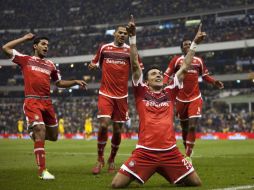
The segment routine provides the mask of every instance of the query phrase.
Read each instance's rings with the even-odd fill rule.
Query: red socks
[[[101,161],[102,162],[104,155],[104,151],[107,141],[108,138],[107,129],[106,130],[102,128],[98,133],[97,143],[98,155],[98,161]]]
[[[113,133],[113,135],[111,141],[111,152],[110,156],[108,160],[108,162],[114,162],[115,157],[119,148],[119,146],[121,142],[121,133]]]
[[[191,156],[194,145],[195,144],[196,134],[195,130],[189,130],[186,140],[186,156],[190,157]]]
[[[182,130],[182,138],[185,149],[186,149],[186,141],[188,133],[188,125],[187,127],[183,127]]]
[[[36,162],[38,166],[38,168],[39,176],[42,172],[42,171],[46,169],[45,164],[45,154],[44,145],[44,141],[37,141],[35,142],[34,143],[34,151],[36,159]]]

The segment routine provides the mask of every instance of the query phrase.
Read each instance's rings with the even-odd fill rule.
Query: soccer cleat
[[[115,164],[114,162],[108,162],[108,173],[112,173],[110,174],[116,173],[116,169]]]
[[[185,159],[191,164],[192,164],[192,160],[191,157],[186,156]]]
[[[51,180],[55,179],[55,176],[48,172],[46,168],[45,171],[44,169],[42,173],[39,177],[40,179],[45,180]]]
[[[95,167],[92,169],[92,173],[95,175],[99,174],[101,171],[101,170],[104,166],[104,159],[101,159],[101,160],[97,162]]]

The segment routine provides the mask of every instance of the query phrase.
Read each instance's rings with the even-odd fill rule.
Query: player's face
[[[41,58],[43,58],[47,55],[49,42],[47,42],[49,41],[45,39],[41,39],[39,43],[34,45],[35,52],[35,56],[36,55]]]
[[[182,51],[184,54],[187,54],[189,50],[191,45],[191,41],[189,40],[187,40],[183,42]]]
[[[121,44],[125,43],[126,40],[128,36],[127,32],[125,27],[118,27],[114,34],[115,40],[116,45],[123,45]]]
[[[148,87],[149,85],[152,89],[156,90],[160,90],[163,86],[163,75],[162,71],[161,71],[157,69],[153,69],[149,71],[148,74],[148,81],[147,79]]]

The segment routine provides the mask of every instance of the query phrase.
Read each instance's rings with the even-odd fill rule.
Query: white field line
[[[229,187],[225,188],[211,189],[214,190],[243,190],[250,189],[254,189],[254,185],[245,185],[247,186],[243,186]]]
[[[97,155],[97,151],[93,152],[58,152],[48,151],[45,153],[49,154],[62,155]],[[235,158],[240,156],[237,155],[223,155],[209,156],[195,155],[194,157],[193,155],[193,159],[198,158]],[[119,153],[116,155],[121,156],[130,156],[132,151],[129,152],[131,153]],[[248,156],[248,158],[254,158],[254,156]],[[106,154],[108,153],[106,152],[105,152]]]

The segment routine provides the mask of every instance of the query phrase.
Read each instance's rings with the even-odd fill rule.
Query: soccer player
[[[22,117],[20,117],[17,123],[19,125],[17,126],[18,132],[18,136],[19,138],[23,138],[23,132],[24,126],[24,122]]]
[[[167,180],[171,183],[184,185],[187,186],[197,186],[201,185],[201,181],[194,169],[191,163],[188,162],[180,152],[176,146],[176,142],[173,124],[173,114],[175,98],[178,88],[182,88],[182,83],[185,73],[189,67],[197,46],[203,39],[206,34],[201,31],[201,24],[189,51],[186,56],[181,67],[174,77],[172,85],[163,88],[163,72],[157,66],[151,67],[145,72],[143,77],[142,71],[137,61],[136,34],[134,20],[132,16],[127,28],[128,33],[130,37],[132,75],[134,92],[137,112],[139,115],[140,122],[139,131],[139,138],[138,143],[130,158],[122,165],[119,171],[114,178],[112,182],[112,188],[122,188],[128,186],[134,179],[141,183],[144,183],[156,172],[163,176]]]
[[[60,118],[58,124],[59,122],[58,127],[58,133],[60,134],[60,138],[63,139],[65,138],[64,134],[65,136],[64,122],[64,118]]]
[[[36,36],[30,32],[22,37],[11,41],[5,44],[2,48],[7,55],[12,58],[12,62],[20,66],[23,74],[25,89],[24,112],[26,116],[28,129],[31,137],[34,141],[34,151],[38,168],[39,178],[45,180],[55,179],[54,175],[53,175],[47,171],[45,161],[45,150],[44,148],[45,140],[56,141],[58,136],[58,125],[51,99],[50,98],[50,79],[52,79],[58,87],[67,88],[76,85],[83,87],[87,86],[84,80],[62,80],[59,72],[52,61],[45,59],[45,57],[48,51],[49,43],[49,39],[46,37],[34,37]],[[17,47],[15,46],[34,39],[33,45],[34,55],[32,56],[22,54],[13,48]]]
[[[125,42],[128,36],[125,26],[118,26],[114,33],[114,41],[111,43],[105,44],[100,47],[88,67],[91,70],[100,67],[102,71],[102,75],[101,84],[99,91],[98,104],[98,117],[100,124],[97,141],[97,146],[98,154],[96,166],[92,169],[92,173],[96,175],[100,173],[102,168],[104,165],[104,150],[107,142],[108,136],[108,127],[112,120],[113,122],[113,135],[111,141],[111,152],[109,157],[107,161],[108,163],[108,173],[115,173],[115,166],[114,162],[121,140],[121,131],[122,127],[125,122],[129,118],[128,113],[128,106],[127,102],[128,90],[128,80],[130,64],[130,48]]]
[[[196,129],[198,122],[198,118],[200,118],[202,113],[202,98],[199,88],[198,79],[200,74],[203,80],[215,86],[220,89],[224,87],[222,82],[217,80],[210,76],[208,70],[205,65],[203,61],[200,57],[194,56],[192,60],[191,67],[189,68],[183,81],[183,88],[179,90],[176,99],[176,115],[179,117],[182,129],[182,137],[185,150],[186,157],[190,162],[193,148],[195,143]],[[184,59],[190,48],[191,44],[191,40],[188,38],[182,40],[181,49],[184,55],[179,56],[175,56],[169,63],[168,67],[164,74],[164,77],[163,81],[164,85],[170,84],[171,79],[169,78],[174,76],[180,68],[183,63]]]
[[[93,131],[92,124],[92,118],[89,113],[88,115],[87,113],[84,126],[85,135],[85,139],[87,140],[91,140],[92,138],[92,129]]]

